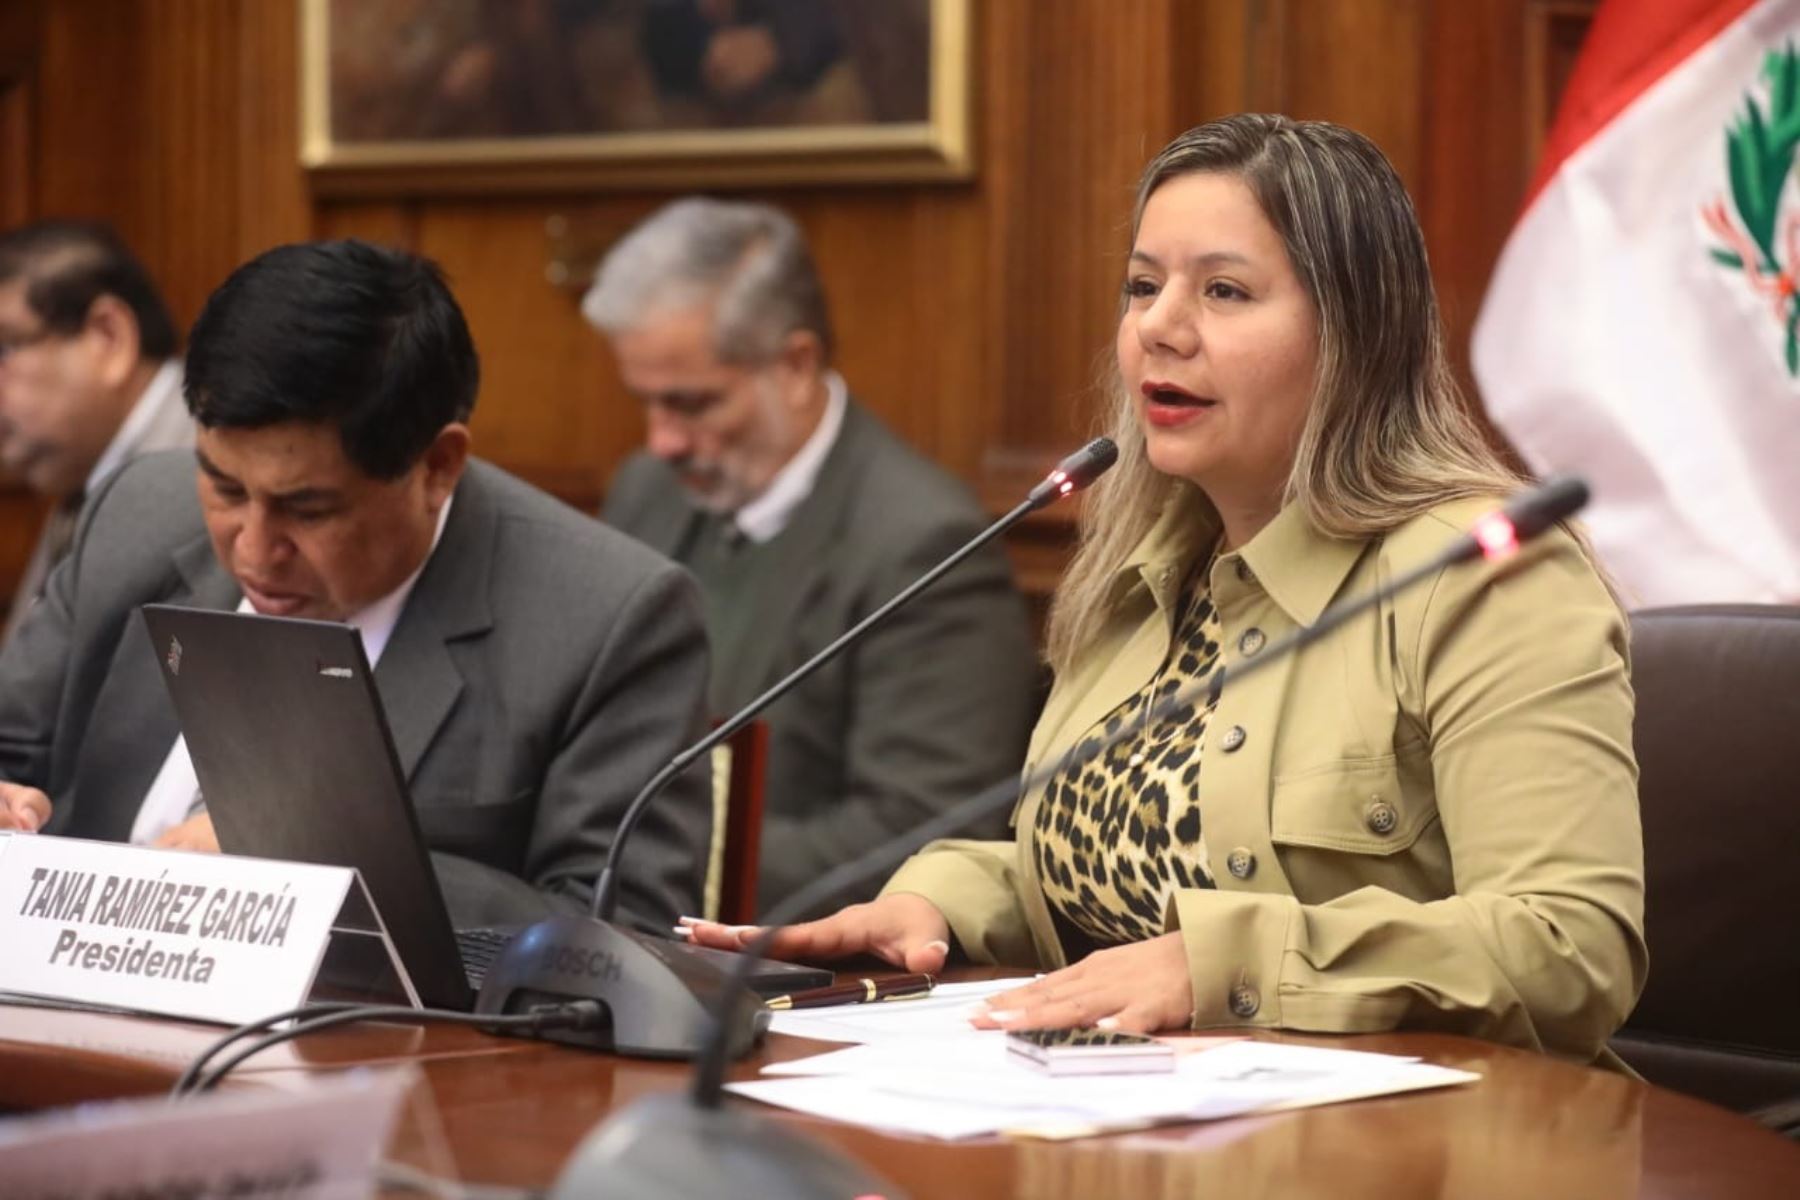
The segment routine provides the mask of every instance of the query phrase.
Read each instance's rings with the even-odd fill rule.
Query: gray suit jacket
[[[652,773],[702,731],[707,658],[697,591],[681,569],[491,466],[475,461],[462,478],[440,541],[415,586],[376,669],[376,680],[421,824],[458,925],[520,921],[585,904],[623,808]],[[45,597],[0,657],[0,777],[43,788],[56,806],[48,832],[123,841],[178,731],[137,606],[151,601],[231,610],[241,593],[214,556],[201,520],[191,453],[143,458],[120,471],[86,508],[70,558],[52,575]],[[645,927],[665,928],[678,913],[698,911],[711,821],[707,773],[689,772],[647,814],[621,864],[620,912]]]
[[[968,560],[766,712],[771,737],[758,901],[762,909],[834,866],[1018,771],[1037,704],[1037,668],[1025,611],[1004,556],[992,545]],[[712,698],[720,716],[736,710],[867,615],[980,531],[988,520],[962,485],[911,449],[852,401],[812,491],[767,550],[777,555],[792,588],[769,600],[751,623],[760,633],[746,646],[715,645]],[[604,519],[681,562],[702,520],[665,464],[639,453],[620,468],[607,495]],[[839,900],[872,896],[875,882]]]
[[[145,423],[129,441],[121,442],[117,448],[121,455],[120,465],[147,454],[192,446],[194,434],[193,422],[185,403],[180,369],[177,363],[172,385],[153,398]],[[20,577],[0,635],[0,645],[9,639],[42,593],[49,575],[67,548],[67,527],[57,530],[57,523],[65,518],[62,512],[52,512]],[[115,438],[125,437],[122,428]]]

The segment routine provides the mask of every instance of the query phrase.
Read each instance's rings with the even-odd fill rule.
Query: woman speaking
[[[1048,972],[1035,982],[992,998],[975,1023],[1010,1029],[1093,1025],[1128,1030],[1273,1027],[1316,1032],[1441,1029],[1592,1060],[1630,1010],[1644,978],[1643,875],[1625,619],[1581,538],[1556,528],[1507,562],[1452,565],[1296,654],[1146,726],[1020,799],[1011,841],[938,841],[903,865],[877,900],[780,933],[770,952],[803,959],[871,952],[911,971],[937,970],[949,955]],[[1523,482],[1489,448],[1451,379],[1421,231],[1398,176],[1370,140],[1332,124],[1244,114],[1181,134],[1148,165],[1140,185],[1120,308],[1113,435],[1121,461],[1090,493],[1078,551],[1054,599],[1047,636],[1056,683],[1034,735],[1025,770],[1066,759],[1215,669],[1249,660],[1341,599],[1361,595],[1431,558]],[[735,949],[746,932],[693,921],[694,940]]]

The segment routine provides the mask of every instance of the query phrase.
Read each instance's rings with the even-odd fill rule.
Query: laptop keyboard
[[[517,929],[480,927],[454,930],[469,987],[478,991],[483,984],[487,971],[502,950],[518,933]]]

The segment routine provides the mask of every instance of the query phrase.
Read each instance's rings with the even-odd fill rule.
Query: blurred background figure
[[[41,593],[48,574],[66,553],[85,494],[122,464],[141,454],[190,444],[193,428],[182,399],[177,332],[161,297],[143,267],[110,229],[94,224],[46,220],[0,235],[0,463],[54,503],[7,611],[5,638]]]
[[[713,649],[711,700],[715,717],[732,714],[980,531],[988,520],[964,486],[901,441],[854,401],[833,365],[834,337],[822,285],[799,229],[785,213],[765,205],[686,198],[664,207],[628,234],[606,257],[583,304],[584,316],[610,340],[625,388],[646,407],[648,448],[621,466],[607,494],[604,519],[689,567],[701,583]],[[1025,613],[1004,556],[991,545],[766,711],[771,734],[758,903],[765,908],[803,883],[1017,770],[1036,703],[1036,669]]]

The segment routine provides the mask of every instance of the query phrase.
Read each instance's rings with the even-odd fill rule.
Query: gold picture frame
[[[761,89],[721,96],[711,88],[721,29],[754,30],[753,24],[709,25],[714,13],[734,10],[733,0],[591,0],[586,5],[508,0],[433,0],[426,6],[389,0],[301,0],[301,160],[318,192],[353,195],[409,195],[957,180],[973,175],[970,0],[811,0],[837,32],[814,37],[807,71],[827,63],[806,86],[774,83],[794,75],[768,71]],[[616,118],[623,128],[570,130],[570,121]],[[651,17],[668,25],[683,20],[675,34],[651,39]],[[544,13],[586,13],[548,31]],[[525,39],[502,27],[530,23],[540,17]],[[548,126],[533,128],[533,114],[548,112]]]

